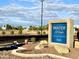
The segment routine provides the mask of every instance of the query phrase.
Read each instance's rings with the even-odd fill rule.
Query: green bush
[[[33,37],[29,40],[32,42],[36,42],[36,38]]]
[[[22,34],[22,30],[19,30],[19,34]]]
[[[14,34],[14,31],[11,31],[11,34]]]
[[[40,30],[39,32],[38,30],[37,34],[41,34]]]
[[[5,33],[6,35],[5,31],[2,31],[3,36]]]
[[[43,34],[46,34],[46,32],[43,32]]]

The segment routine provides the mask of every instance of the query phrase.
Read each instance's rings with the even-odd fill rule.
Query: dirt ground
[[[27,49],[31,51],[24,50],[26,51],[17,51],[19,52],[28,54],[27,53],[31,54],[29,53],[37,53],[35,54],[42,53],[40,54],[45,53],[56,54],[57,55],[67,57],[74,59],[79,59],[79,48],[70,48],[70,52],[67,54],[60,54],[55,50],[53,46],[48,48],[44,48],[39,50],[34,50],[34,46],[38,44],[31,44],[29,45],[25,45],[22,47],[29,48]]]
[[[41,49],[39,50],[35,50],[34,47],[39,43],[29,43],[27,46],[27,44],[22,47],[27,48],[28,48],[29,51],[26,50],[22,51],[17,51],[19,52],[27,54],[27,53],[31,54],[29,53],[37,53],[35,54],[42,53],[40,54],[45,53],[56,54],[57,55],[67,57],[74,59],[79,59],[79,48],[70,48],[70,52],[67,54],[60,54],[55,50],[53,46],[46,48]],[[0,51],[0,59],[6,59],[4,58],[9,59],[42,59],[41,57],[39,58],[25,58],[12,55],[11,56],[11,51]],[[47,57],[43,57],[43,59],[52,59],[53,58]],[[79,42],[77,42],[77,46],[78,44]]]

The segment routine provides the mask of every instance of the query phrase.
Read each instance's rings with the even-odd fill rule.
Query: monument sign
[[[49,21],[49,35],[48,33],[49,39],[49,43],[54,45],[55,44],[65,45],[65,46],[70,48],[71,47],[72,49],[73,45],[73,20],[69,19],[63,19],[61,20],[53,20]]]

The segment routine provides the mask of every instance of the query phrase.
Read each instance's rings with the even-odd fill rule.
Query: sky
[[[14,26],[17,26],[22,25],[23,27],[27,27],[31,25],[39,25],[40,27],[41,23],[41,19],[40,21],[41,17],[41,4],[40,0],[0,0],[0,26],[2,26],[6,24],[10,24]],[[79,25],[79,0],[44,0],[44,8],[43,6],[44,11],[43,16],[44,14],[43,19],[43,25],[46,25],[47,24],[49,20],[56,20],[61,19],[70,18],[74,20],[74,25]]]

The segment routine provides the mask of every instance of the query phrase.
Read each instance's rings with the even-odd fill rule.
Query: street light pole
[[[44,0],[41,0],[41,34],[42,36],[43,24],[43,4]]]

